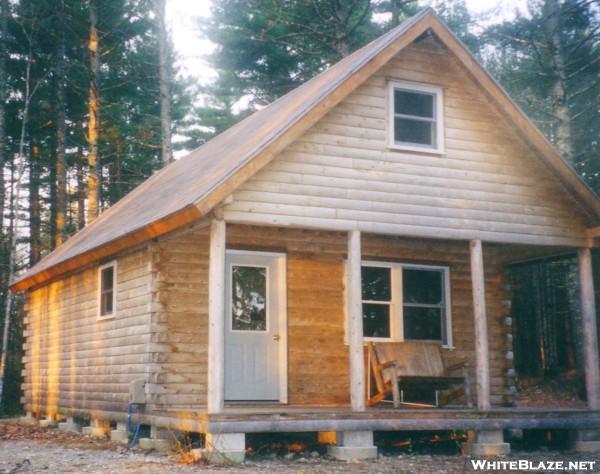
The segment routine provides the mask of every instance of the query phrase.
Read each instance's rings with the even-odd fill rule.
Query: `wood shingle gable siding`
[[[577,203],[573,210],[589,228],[600,224],[600,201],[517,107],[430,9],[426,9],[293,91],[239,123],[182,159],[169,165],[149,179],[14,282],[11,287],[15,291],[38,285],[78,268],[187,225],[206,215],[318,122],[323,126],[322,118],[385,66],[392,76],[398,72],[388,62],[404,49],[425,35],[434,34],[460,63],[463,77],[456,77],[456,96],[448,95],[449,106],[459,113],[470,90],[474,90],[484,104],[492,104],[502,118],[512,123],[531,151],[555,179],[549,181],[564,199],[570,194]],[[377,152],[371,145],[380,140],[382,121],[380,110],[386,99],[373,94],[368,86],[343,106],[352,109],[347,121],[360,116],[360,123],[329,122],[327,129],[315,130],[311,145],[326,146],[318,140],[336,135],[344,138],[344,146]],[[363,210],[353,209],[364,222],[378,222],[368,230],[415,235],[422,228],[440,228],[439,237],[465,238],[467,236],[441,221],[449,216],[417,216],[422,220],[413,226],[382,220],[390,211],[378,209]],[[485,158],[481,143],[461,134],[465,129],[477,133],[480,141],[496,140],[496,133],[483,129],[473,116],[448,116],[450,125],[446,137],[448,146],[459,146],[465,152]],[[528,196],[523,182],[510,185],[495,181],[479,180],[474,170],[469,180],[473,188],[471,196],[453,196],[454,199],[480,200],[477,193],[487,191],[510,196],[519,185],[518,198]],[[490,220],[485,229],[478,229],[482,238],[503,239],[525,230],[515,221],[510,229]],[[547,218],[545,225],[552,228],[552,242],[574,243],[573,235]],[[405,174],[405,187],[415,184],[414,170],[405,161],[400,168],[395,164],[384,174]],[[436,191],[441,178],[420,176],[418,180]],[[341,211],[339,221],[347,221],[338,229],[346,229],[358,220]],[[445,167],[447,179],[456,181],[464,171]],[[414,70],[409,79],[418,81],[431,76],[431,72]],[[297,225],[307,224],[314,216],[296,216]],[[462,87],[464,76],[470,77],[476,86],[469,88]],[[406,204],[414,206],[407,215],[419,214],[419,203]],[[466,221],[482,220],[471,212],[471,217],[461,217]],[[330,219],[330,214],[322,211],[321,219]],[[302,163],[309,172],[314,163]],[[435,59],[444,62],[444,54],[439,54]],[[433,195],[442,199],[451,199],[446,195]],[[534,213],[534,205],[524,204]],[[353,178],[346,172],[344,179]],[[375,81],[369,87],[379,87]],[[399,65],[402,73],[409,73]]]
[[[225,206],[225,220],[232,222],[345,230],[358,229],[366,232],[438,238],[481,239],[488,241],[558,245],[584,245],[586,237],[584,218],[571,212],[576,204],[567,192],[560,193],[561,184],[511,126],[494,108],[472,79],[467,76],[453,55],[433,37],[407,47],[265,167],[234,192],[232,203]],[[415,153],[390,149],[387,142],[387,85],[390,80],[409,81],[444,87],[445,150],[443,154]]]

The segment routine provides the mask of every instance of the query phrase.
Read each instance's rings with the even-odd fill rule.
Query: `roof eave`
[[[91,250],[53,266],[35,273],[27,272],[10,284],[9,289],[14,292],[28,290],[90,264],[146,242],[152,239],[166,234],[199,220],[202,216],[198,208],[192,205],[132,232]]]

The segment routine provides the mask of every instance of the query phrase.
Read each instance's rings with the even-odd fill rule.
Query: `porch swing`
[[[444,362],[439,343],[410,341],[410,342],[368,342],[369,371],[368,376],[370,381],[372,375],[375,382],[376,393],[368,398],[367,405],[373,406],[385,401],[388,396],[392,395],[393,405],[396,409],[402,406],[410,408],[431,408],[443,406],[463,396],[466,401],[467,407],[471,408],[473,404],[467,362],[464,361],[447,366]],[[411,402],[404,401],[404,391],[414,389],[430,390],[435,393],[435,404]]]

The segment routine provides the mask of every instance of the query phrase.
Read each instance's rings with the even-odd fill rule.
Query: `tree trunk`
[[[4,168],[7,161],[7,143],[5,139],[5,108],[7,87],[6,80],[6,51],[8,51],[6,43],[8,32],[9,0],[2,0],[0,3],[0,75],[0,214],[0,250],[2,257],[2,263],[5,263],[4,256],[5,245],[4,238],[4,213],[5,201]],[[2,406],[4,381],[6,370],[7,355],[10,323],[9,313],[3,314],[3,324],[2,341],[0,361],[0,406]],[[0,283],[3,287],[3,301],[7,301],[9,290],[4,286],[8,281],[8,272],[2,267]]]
[[[110,168],[110,194],[109,192],[110,205],[112,205],[118,201],[122,197],[121,184],[122,177],[121,174],[122,168],[121,164],[122,146],[122,142],[118,139],[115,144],[115,157],[111,167]]]
[[[161,121],[161,158],[162,166],[166,166],[172,159],[171,132],[170,90],[170,82],[171,78],[168,54],[168,35],[166,25],[166,15],[165,6],[166,0],[155,0],[156,18],[157,16],[159,39],[159,62]]]
[[[84,175],[84,168],[83,164],[84,158],[81,154],[78,158],[76,166],[77,182],[77,189],[76,193],[77,197],[77,229],[82,230],[85,226],[85,203],[86,191]]]
[[[67,178],[66,174],[67,168],[65,154],[65,114],[65,64],[65,17],[64,0],[58,0],[58,33],[59,35],[56,54],[55,75],[56,129],[56,153],[55,157],[56,189],[56,202],[52,203],[55,207],[54,225],[55,231],[53,246],[59,246],[65,239],[65,219],[67,204]]]
[[[87,136],[88,146],[88,153],[87,157],[88,167],[87,212],[87,224],[91,223],[99,214],[99,184],[98,161],[98,140],[99,124],[98,120],[99,110],[99,59],[97,25],[97,16],[95,0],[90,0],[89,5],[89,19],[90,23],[89,38],[90,81],[89,86],[88,111],[88,132]]]
[[[29,167],[29,208],[30,220],[29,224],[30,228],[30,266],[32,266],[40,260],[41,254],[41,223],[40,186],[40,148],[37,142],[32,140],[31,147],[31,153]]]
[[[390,0],[391,6],[391,23],[392,29],[400,24],[400,18],[402,11],[401,4],[403,3],[402,0]]]
[[[347,25],[348,19],[348,13],[344,11],[344,8],[341,4],[337,4],[334,17],[335,25],[335,49],[342,58],[348,56],[350,53],[350,47],[348,43]]]
[[[37,87],[31,88],[31,72],[33,61],[32,45],[29,43],[29,51],[25,68],[23,109],[21,116],[20,136],[17,157],[12,162],[10,189],[9,211],[10,215],[8,233],[8,273],[7,277],[8,281],[12,281],[16,272],[17,242],[18,241],[17,222],[19,216],[18,208],[22,186],[22,179],[26,170],[26,164],[24,154],[26,132],[28,124],[30,104]],[[0,360],[0,404],[2,403],[6,373],[7,355],[14,298],[14,294],[8,290],[5,298],[3,335],[2,344],[2,352]]]
[[[6,44],[8,33],[8,20],[10,13],[9,0],[1,0],[0,5],[0,104],[0,236],[2,235],[4,227],[5,188],[4,177],[4,169],[8,154],[6,138],[5,111],[5,107],[7,96],[7,87],[6,68],[8,45]]]
[[[566,69],[563,57],[563,50],[560,35],[560,6],[557,0],[545,0],[543,7],[543,27],[544,33],[551,57],[552,76],[551,95],[552,109],[556,120],[555,127],[555,143],[561,155],[571,163],[573,160],[573,149],[571,127],[571,119],[569,111],[567,91],[566,88]]]

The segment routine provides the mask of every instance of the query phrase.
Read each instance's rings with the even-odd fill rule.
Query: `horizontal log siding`
[[[491,107],[488,100],[449,54],[431,42],[410,46],[347,98],[260,172],[250,179],[235,192],[233,202],[226,207],[225,218],[232,222],[340,230],[355,228],[370,232],[401,235],[465,239],[477,238],[486,241],[560,245],[580,245],[584,237],[584,225],[572,210],[576,207],[561,185],[539,162],[518,136]],[[414,153],[389,149],[386,145],[387,111],[387,84],[389,79],[399,79],[438,85],[444,87],[445,155]]]
[[[43,414],[59,414],[62,408],[87,412],[95,410],[126,412],[130,380],[146,377],[147,348],[150,341],[149,323],[150,315],[150,262],[148,249],[142,249],[117,259],[117,314],[113,319],[97,320],[98,290],[98,268],[94,267],[29,292],[25,318],[24,397],[27,411]]]
[[[348,370],[348,353],[344,341],[343,267],[346,249],[346,235],[340,233],[253,226],[228,225],[228,248],[286,252],[288,264],[288,379],[290,404],[319,404],[332,405],[349,403]],[[454,349],[445,353],[449,363],[465,358],[469,360],[474,381],[474,332],[468,242],[422,240],[377,236],[365,234],[362,241],[363,259],[441,264],[450,266]],[[506,369],[510,367],[510,360],[506,359],[507,348],[505,319],[508,313],[508,297],[502,263],[503,247],[485,247],[486,290],[490,346],[490,361],[492,388],[492,401],[495,405],[506,403]]]
[[[170,236],[160,239],[153,246],[153,273],[155,282],[153,299],[156,303],[153,315],[152,329],[154,345],[152,354],[151,383],[148,388],[149,400],[157,409],[166,408],[204,409],[206,405],[207,383],[208,311],[208,286],[209,236],[208,227],[195,226],[190,229],[178,232]]]
[[[288,400],[290,404],[303,404],[344,405],[349,403],[348,351],[344,343],[344,311],[343,302],[344,288],[342,260],[345,254],[346,243],[344,234],[247,226],[228,226],[227,248],[285,252],[287,256],[288,346]]]

